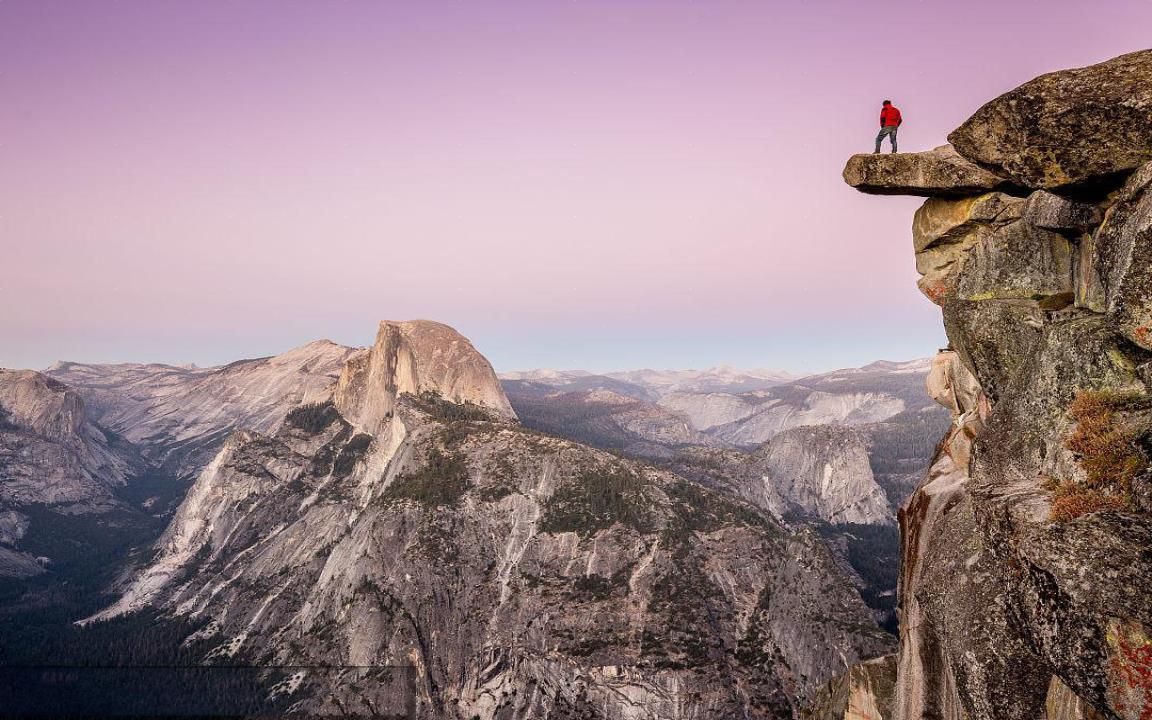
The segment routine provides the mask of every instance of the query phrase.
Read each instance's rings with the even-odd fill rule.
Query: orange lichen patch
[[[1135,341],[1142,346],[1146,348],[1152,347],[1152,327],[1146,326],[1139,326],[1133,330],[1132,334]]]
[[[1137,431],[1122,419],[1121,412],[1140,400],[1140,396],[1107,391],[1084,391],[1077,394],[1069,409],[1070,416],[1076,423],[1075,429],[1065,440],[1065,447],[1075,454],[1086,476],[1083,484],[1067,481],[1051,485],[1054,496],[1051,512],[1052,520],[1068,520],[1092,512],[1131,509],[1133,505],[1131,495],[1133,479],[1148,467],[1148,461],[1135,445]]]
[[[1108,681],[1107,695],[1109,704],[1118,715],[1127,720],[1152,720],[1152,641],[1143,625],[1137,622],[1112,619],[1108,624],[1106,638],[1110,651],[1107,671]]]
[[[926,282],[927,278],[922,278],[918,285],[919,289],[929,300],[938,305],[942,305],[943,301],[949,293],[949,285],[941,279],[935,282]]]

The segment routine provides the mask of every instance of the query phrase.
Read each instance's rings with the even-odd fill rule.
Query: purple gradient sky
[[[846,156],[870,148],[880,99],[890,96],[905,112],[902,149],[933,148],[983,102],[1042,72],[1091,63],[1148,45],[1152,2],[1119,0],[707,2],[646,1],[398,2],[0,0],[0,366],[43,367],[55,359],[216,363],[281,351],[320,336],[355,345],[370,342],[377,319],[426,317],[448,322],[469,336],[497,367],[690,367],[722,363],[810,370],[931,354],[943,340],[937,310],[916,292],[909,226],[916,199],[860,197],[840,182]]]

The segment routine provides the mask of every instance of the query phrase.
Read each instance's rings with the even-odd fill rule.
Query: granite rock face
[[[1107,181],[1117,174],[1130,172],[1152,159],[1152,50],[1143,50],[1088,67],[1051,73],[1038,77],[986,104],[947,138],[961,156],[1024,187],[1051,190]]]
[[[139,447],[151,463],[169,465],[176,474],[195,474],[209,461],[229,434],[238,428],[271,433],[289,410],[299,404],[328,400],[346,360],[363,351],[320,340],[272,357],[238,361],[218,368],[200,368],[153,364],[88,364],[60,362],[48,369],[45,374],[70,386],[82,397],[94,421]]]
[[[894,686],[893,680],[896,672],[896,656],[890,655],[873,659],[853,666],[850,671],[832,681],[822,690],[812,708],[801,715],[806,720],[890,720],[893,716]]]
[[[64,384],[38,372],[0,370],[0,577],[25,577],[40,574],[49,558],[37,558],[25,550],[30,536],[39,538],[39,527],[32,528],[29,514],[32,508],[68,515],[96,515],[122,507],[115,495],[142,463],[134,450],[93,423],[79,394]]]
[[[817,518],[833,524],[892,524],[893,514],[884,492],[874,479],[863,437],[849,428],[824,425],[797,428],[780,433],[755,453],[750,464],[751,476],[747,485],[742,488],[742,494],[781,518],[794,517]]]
[[[232,435],[193,486],[157,547],[155,559],[140,570],[119,601],[92,621],[153,607],[199,627],[186,643],[209,661],[320,668],[302,673],[286,686],[295,712],[307,715],[365,714],[400,706],[408,718],[543,718],[664,719],[793,717],[834,676],[855,661],[886,652],[893,646],[818,535],[786,528],[756,506],[678,476],[575,443],[525,430],[511,418],[486,361],[449,328],[385,323],[371,355],[350,358],[333,401],[294,408],[273,433],[239,432]]]
[[[1120,331],[1127,339],[1146,349],[1152,349],[1152,226],[1152,164],[1148,164],[1132,175],[1120,192],[1116,202],[1109,209],[1103,223],[1095,235],[1091,253],[1086,256],[1087,272],[1094,273],[1083,282],[1099,284],[1099,297],[1095,299],[1117,323]]]
[[[448,326],[430,321],[384,322],[380,323],[375,343],[370,352],[353,357],[344,367],[333,397],[336,407],[356,427],[372,434],[392,413],[395,401],[400,395],[433,392],[452,403],[469,403],[488,408],[505,417],[516,418],[490,363],[475,350],[467,339]]]
[[[64,384],[37,372],[0,370],[0,506],[25,504],[104,506],[113,502],[112,488],[123,485],[130,470],[130,462],[112,449],[109,437],[89,419],[84,403],[79,394]]]
[[[932,150],[918,153],[860,154],[852,156],[844,169],[843,176],[846,183],[862,192],[883,195],[915,195],[931,197],[957,197],[980,194],[1008,186],[1008,181],[960,156],[951,146],[945,145]]]
[[[1146,189],[1149,181],[1148,75],[1152,54],[1145,51],[1082,70],[1044,76],[986,106],[950,138],[963,155],[1013,180],[1019,200],[988,194],[960,201],[949,191],[927,201],[914,222],[914,251],[941,311],[952,348],[940,355],[929,378],[929,392],[953,413],[953,423],[924,482],[900,510],[903,550],[900,589],[900,645],[893,716],[901,720],[1111,717],[1136,720],[1152,714],[1152,534],[1145,489],[1152,477],[1152,343],[1148,343],[1152,304],[1152,245]],[[1089,118],[1115,118],[1115,127],[1083,133]]]

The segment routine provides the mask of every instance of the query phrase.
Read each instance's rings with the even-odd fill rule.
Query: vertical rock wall
[[[1044,75],[989,103],[949,137],[955,148],[901,156],[860,155],[850,159],[844,179],[864,192],[929,196],[912,223],[920,290],[941,309],[951,348],[938,357],[929,381],[930,394],[953,413],[953,423],[923,484],[899,512],[904,544],[900,593],[901,641],[892,716],[904,720],[927,718],[1152,718],[1152,502],[1152,395],[1152,55],[1148,50],[1087,68]]]

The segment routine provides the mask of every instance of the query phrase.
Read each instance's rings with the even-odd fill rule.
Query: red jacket
[[[880,122],[882,127],[899,126],[902,122],[902,117],[898,108],[893,105],[888,105],[883,108],[880,115]]]

